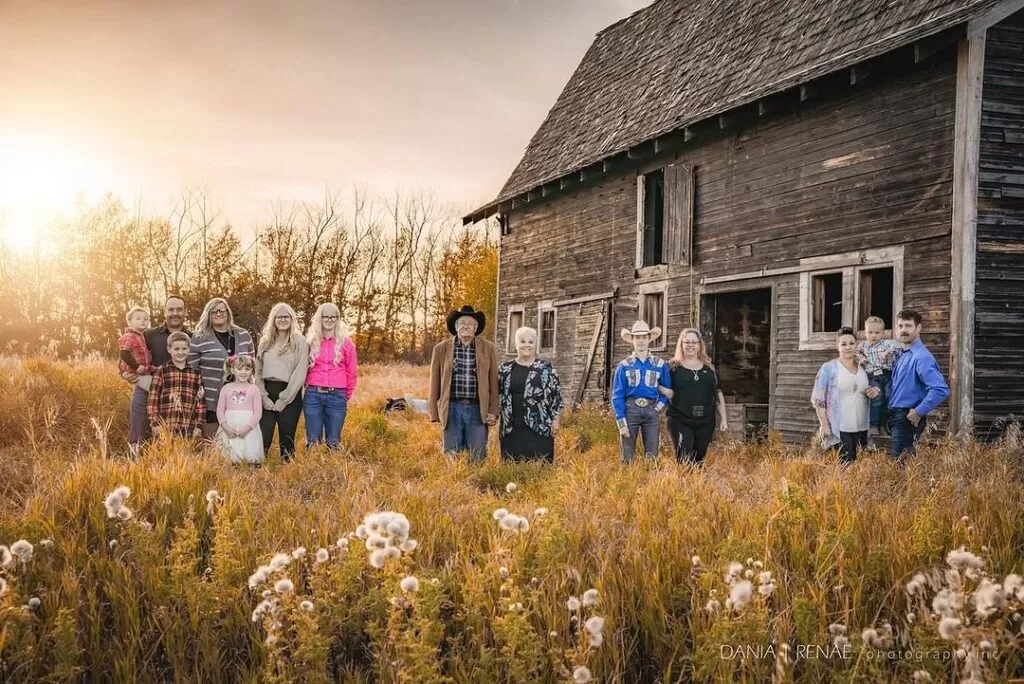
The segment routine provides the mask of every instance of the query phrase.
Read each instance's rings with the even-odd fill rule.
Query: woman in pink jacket
[[[310,365],[306,378],[306,388],[303,400],[303,412],[305,423],[307,446],[324,441],[330,449],[337,449],[340,445],[340,437],[347,411],[347,404],[353,393],[357,382],[357,358],[355,346],[346,333],[338,308],[332,302],[319,305],[312,319],[306,337],[309,345]]]

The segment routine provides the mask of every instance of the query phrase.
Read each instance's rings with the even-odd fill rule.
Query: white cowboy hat
[[[623,339],[628,342],[632,342],[632,337],[640,335],[649,335],[652,342],[661,336],[662,330],[658,327],[651,329],[645,321],[638,320],[633,324],[632,329],[623,328],[620,333]]]

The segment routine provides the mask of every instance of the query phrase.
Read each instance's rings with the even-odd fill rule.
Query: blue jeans
[[[452,400],[449,406],[447,423],[443,433],[443,450],[447,453],[454,453],[468,450],[471,463],[485,461],[488,435],[488,426],[482,421],[479,404],[475,402],[465,402]]]
[[[345,421],[347,410],[347,399],[344,389],[336,389],[329,392],[323,392],[308,387],[303,396],[303,412],[305,423],[307,447],[319,442],[325,442],[330,449],[337,449],[340,445],[340,435]]]
[[[894,408],[889,410],[889,425],[891,436],[891,457],[898,459],[913,452],[916,442],[924,431],[926,424],[926,417],[922,417],[916,427],[906,419],[909,409]]]
[[[646,457],[650,459],[656,458],[659,448],[660,430],[660,413],[656,410],[653,401],[647,406],[642,408],[636,406],[631,399],[627,399],[625,418],[629,429],[629,437],[620,436],[620,448],[623,462],[628,464],[632,461],[635,451],[638,437],[642,437]]]
[[[878,428],[888,424],[888,400],[891,393],[891,383],[892,373],[884,370],[882,374],[870,377],[869,386],[879,389],[879,395],[870,401],[870,428]]]

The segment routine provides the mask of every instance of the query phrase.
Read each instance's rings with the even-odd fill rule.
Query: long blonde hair
[[[311,366],[316,360],[320,351],[321,344],[324,338],[323,334],[322,321],[324,315],[329,309],[338,316],[338,322],[335,329],[334,346],[334,365],[340,364],[345,340],[348,336],[347,326],[341,318],[339,308],[333,303],[327,302],[318,306],[311,320],[306,336],[309,347],[310,360]]]
[[[273,306],[261,331],[256,356],[261,359],[266,352],[276,345],[279,346],[279,353],[288,354],[294,350],[296,337],[302,337],[295,310],[288,303],[280,302]],[[281,313],[287,313],[291,318],[291,325],[288,331],[280,331],[276,326],[276,317]]]
[[[228,315],[228,322],[229,330],[236,331],[242,329],[235,325],[232,311],[226,299],[220,297],[216,297],[209,300],[206,304],[197,323],[193,337],[201,339],[212,339],[215,333],[211,319],[211,313],[219,304],[223,304],[227,311]]]
[[[670,367],[677,367],[682,365],[684,360],[683,343],[685,336],[692,333],[697,339],[699,343],[699,347],[696,358],[706,365],[713,368],[703,337],[698,329],[686,328],[681,331],[677,339],[674,355],[670,362]]]

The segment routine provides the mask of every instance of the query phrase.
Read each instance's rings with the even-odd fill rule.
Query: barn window
[[[903,246],[895,246],[826,256],[801,259],[800,266],[808,270],[800,272],[800,328],[799,350],[834,350],[836,330],[845,325],[863,331],[864,320],[872,315],[884,318],[887,329],[891,330],[893,316],[903,306]]]
[[[638,313],[639,319],[645,321],[651,329],[658,327],[662,329],[662,335],[651,344],[651,349],[656,350],[665,349],[668,332],[666,327],[667,313],[667,283],[656,283],[642,286],[638,298]]]
[[[843,276],[842,272],[815,275],[812,280],[813,318],[811,333],[836,332],[843,325]]]
[[[858,331],[865,329],[864,323],[867,318],[873,316],[879,316],[885,323],[885,329],[893,329],[894,307],[894,269],[891,267],[862,269],[858,274],[858,317],[856,322]]]
[[[538,341],[539,345],[538,352],[542,352],[550,353],[554,352],[556,343],[556,310],[554,309],[550,300],[539,303],[538,309]]]
[[[516,330],[524,325],[524,310],[522,306],[510,307],[508,311],[508,315],[506,333],[506,351],[510,353],[515,353],[515,334]]]
[[[664,263],[663,255],[664,237],[665,176],[663,168],[641,176],[640,193],[640,201],[641,219],[639,223],[640,256],[638,267],[652,266]]]

